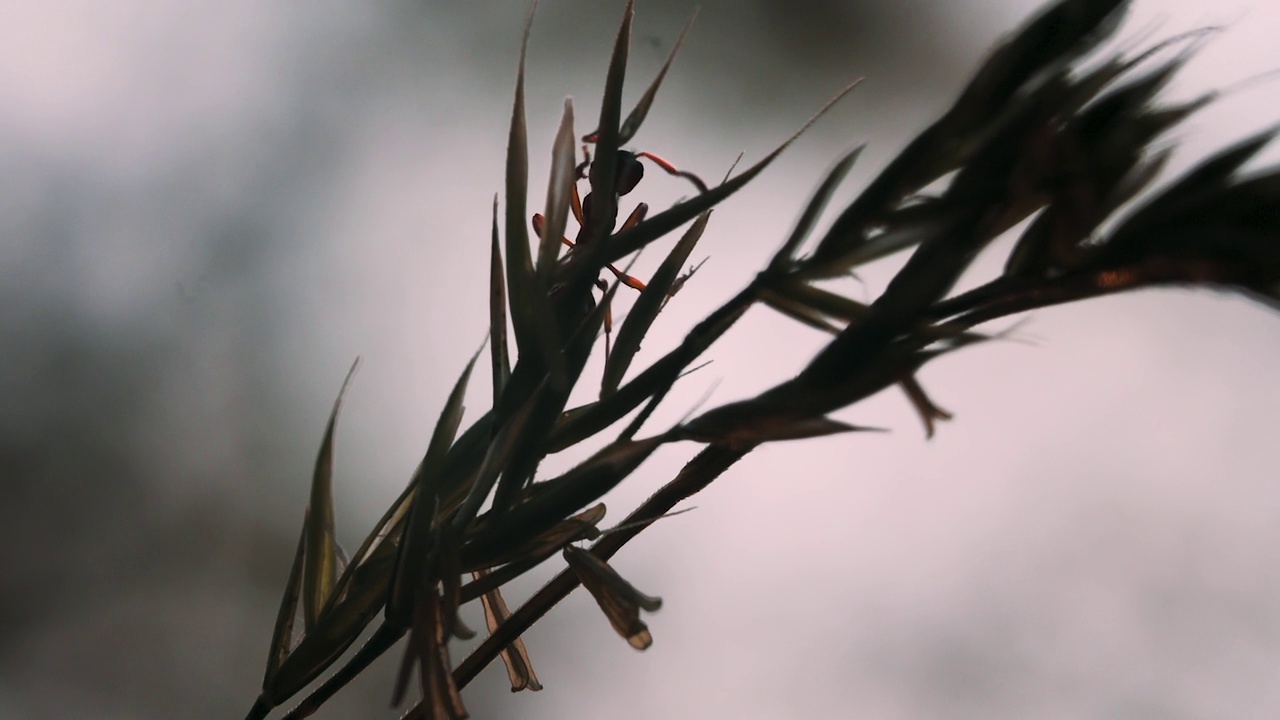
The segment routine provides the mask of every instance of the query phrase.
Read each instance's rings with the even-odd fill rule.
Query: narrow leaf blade
[[[358,358],[347,374],[328,421],[315,467],[307,516],[306,543],[302,586],[305,628],[310,633],[319,619],[321,611],[337,581],[339,560],[335,536],[335,518],[332,490],[333,456],[333,435],[340,406],[351,379],[359,363]]]
[[[631,309],[618,332],[612,353],[607,360],[602,385],[602,395],[608,395],[616,391],[649,329],[658,316],[664,302],[668,298],[681,270],[706,228],[710,215],[708,211],[701,214],[695,222],[685,233],[660,266]]]
[[[490,274],[490,340],[493,392],[493,402],[496,407],[502,396],[511,373],[508,345],[507,318],[506,305],[507,301],[498,226],[498,200],[495,194],[493,210]]]
[[[656,94],[670,67],[680,50],[699,12],[696,8],[679,35],[662,67],[635,107],[622,124],[619,131],[619,144],[624,144],[628,142],[635,136],[646,117],[656,96]]]
[[[465,408],[463,404],[470,377],[479,356],[479,351],[472,357],[456,382],[442,410],[426,452],[415,476],[416,491],[408,513],[386,610],[388,621],[404,623],[408,621],[419,579],[426,566],[426,558],[431,548],[432,528],[435,522],[434,511],[438,507],[441,490],[436,483],[441,474],[446,456],[456,436]]]
[[[555,272],[560,248],[563,242],[576,176],[576,158],[573,109],[571,100],[566,98],[562,119],[553,145],[552,162],[548,187],[545,219],[540,240],[537,270],[544,291],[549,291]]]
[[[816,113],[794,134],[761,160],[735,177],[707,191],[674,206],[650,218],[633,228],[617,233],[609,242],[604,262],[615,262],[674,230],[720,202],[740,189],[757,176],[814,123],[857,86],[862,80],[858,80],[843,89]]]

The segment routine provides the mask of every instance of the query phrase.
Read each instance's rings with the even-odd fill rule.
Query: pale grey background
[[[484,334],[489,203],[498,189],[523,3],[306,3],[19,0],[0,10],[0,533],[0,718],[240,718],[254,697],[325,414],[353,356],[365,358],[338,431],[341,536],[354,545],[410,475],[449,385]],[[698,510],[661,523],[617,557],[617,568],[668,604],[650,619],[656,645],[638,654],[614,635],[586,596],[575,595],[526,637],[546,692],[511,696],[494,668],[464,693],[475,717],[1273,718],[1280,709],[1280,491],[1275,475],[1280,317],[1237,298],[1169,290],[1037,313],[1018,337],[941,360],[921,377],[936,399],[959,415],[930,443],[896,391],[841,415],[894,433],[784,444],[758,452],[694,502]],[[869,141],[860,168],[875,169],[948,103],[992,39],[1027,15],[1038,2],[720,2],[708,2],[638,144],[714,178],[741,152],[758,159],[852,77],[869,79],[761,179],[717,211],[699,254],[711,256],[645,345],[652,358],[761,266],[836,153]],[[529,106],[537,194],[564,95],[577,98],[580,132],[589,129],[620,4],[544,1],[530,45]],[[1224,21],[1231,29],[1202,52],[1175,90],[1182,96],[1279,68],[1280,9],[1268,2],[1139,1],[1123,36],[1130,43]],[[735,399],[795,372],[822,338],[755,310],[667,408],[677,417],[716,383],[712,403]],[[1269,80],[1244,86],[1178,132],[1182,163],[1277,119],[1278,83]],[[638,7],[631,98],[657,68],[692,4],[667,0]],[[395,653],[319,717],[385,717]],[[608,500],[616,518],[670,476],[695,448],[675,447]],[[642,186],[651,203],[675,198],[688,188],[656,175]],[[881,288],[892,263],[864,272],[868,295]]]

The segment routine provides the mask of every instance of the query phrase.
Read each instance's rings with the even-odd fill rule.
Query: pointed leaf
[[[491,560],[512,546],[539,535],[582,507],[594,502],[628,476],[663,443],[670,439],[660,436],[637,441],[617,441],[603,448],[585,461],[562,475],[539,484],[539,493],[533,498],[502,511],[492,510],[479,520],[479,524],[468,537],[468,551],[475,565],[492,564]]]
[[[568,303],[576,303],[589,294],[599,272],[607,263],[604,239],[612,233],[617,213],[617,195],[616,191],[621,105],[634,9],[632,0],[628,0],[614,45],[607,72],[597,129],[591,136],[596,146],[595,156],[589,168],[590,196],[590,209],[579,237],[579,249],[561,270],[559,276],[564,286],[562,292]]]
[[[557,265],[559,249],[562,245],[576,179],[576,140],[573,129],[573,111],[571,99],[566,99],[561,123],[554,142],[545,216],[540,240],[537,270],[544,292],[550,289]]]
[[[469,548],[465,548],[462,557],[462,566],[473,570],[497,568],[482,582],[474,582],[463,588],[461,602],[468,602],[484,592],[502,585],[562,550],[564,546],[573,542],[596,539],[600,534],[598,525],[606,515],[605,503],[598,503],[559,522],[546,531],[524,543],[516,544],[506,552],[485,558],[479,565]],[[537,500],[544,482],[531,485],[526,494],[526,502]]]
[[[508,346],[506,302],[507,303],[497,218],[498,200],[495,194],[493,210],[490,275],[490,341],[493,389],[493,403],[496,407],[502,395],[511,373]]]
[[[854,426],[822,416],[805,416],[786,409],[769,410],[764,403],[747,401],[740,403],[735,403],[712,410],[684,425],[681,431],[684,436],[701,442],[716,443],[756,444],[775,441],[805,439],[855,431],[882,431],[878,428]]]
[[[710,210],[699,216],[664,260],[648,284],[635,302],[618,332],[611,355],[607,358],[602,385],[602,395],[608,395],[616,391],[643,339],[654,322],[677,279],[681,270],[704,231],[710,216]]]
[[[528,172],[527,132],[525,118],[524,80],[526,53],[533,15],[532,7],[522,37],[506,162],[506,205],[505,214],[507,279],[511,297],[511,313],[518,347],[523,351],[534,346],[535,321],[529,316],[533,309],[526,303],[538,290],[532,281],[534,273],[526,224],[526,207]]]
[[[370,554],[366,562],[353,566],[352,580],[341,600],[326,612],[314,630],[308,633],[284,661],[265,692],[277,706],[300,691],[336,662],[355,641],[385,604],[391,571],[394,567],[396,544],[387,542]]]
[[[511,317],[518,349],[524,357],[540,356],[555,379],[563,376],[563,369],[559,358],[555,318],[545,291],[536,280],[527,227],[528,144],[525,117],[524,77],[526,52],[536,3],[528,16],[522,41],[508,146],[506,170],[506,263]]]
[[[681,47],[697,16],[699,10],[695,9],[679,35],[662,67],[635,107],[622,124],[619,133],[618,144],[626,144],[635,136],[646,117],[658,90]]]
[[[864,148],[865,144],[855,148],[843,156],[832,168],[804,210],[794,230],[773,258],[769,266],[771,270],[780,270],[792,261],[801,243],[806,239],[840,183],[850,170]]]
[[[659,396],[669,390],[684,370],[732,326],[749,307],[754,298],[752,294],[742,293],[691,329],[682,344],[654,363],[607,398],[575,410],[558,423],[550,441],[550,452],[560,451],[602,431],[651,398]]]
[[[420,587],[433,539],[432,529],[437,520],[435,512],[439,505],[441,491],[439,481],[447,454],[454,441],[465,409],[463,403],[470,376],[481,351],[477,351],[472,357],[454,386],[440,414],[424,457],[415,474],[414,482],[417,488],[408,512],[386,609],[387,621],[394,623],[407,623],[416,594]]]
[[[544,383],[506,423],[497,433],[489,444],[483,460],[474,478],[460,507],[453,515],[452,524],[455,532],[465,532],[475,518],[502,473],[508,469],[510,456],[521,434],[528,423],[531,413],[546,387]]]
[[[308,633],[312,631],[328,598],[336,583],[339,574],[335,534],[335,526],[332,490],[333,456],[333,435],[337,417],[344,394],[359,363],[358,358],[347,374],[328,421],[315,467],[307,515],[306,542],[302,588],[303,595],[304,625]]]
[[[840,329],[831,323],[823,313],[797,300],[770,289],[765,289],[760,292],[760,300],[768,306],[789,317],[803,324],[818,330],[834,334],[840,333]]]
[[[1163,221],[1170,216],[1176,216],[1200,199],[1221,191],[1234,174],[1272,140],[1280,129],[1273,127],[1214,154],[1185,174],[1134,214],[1114,233],[1112,242],[1120,241],[1128,228],[1143,228]]]
[[[302,572],[306,534],[308,524],[304,517],[304,527],[299,539],[297,548],[279,610],[269,650],[268,661],[263,683],[264,689],[270,686],[277,671],[288,655],[291,648],[294,622],[301,589]]]
[[[814,115],[794,134],[760,161],[735,177],[708,191],[680,203],[646,220],[633,228],[619,232],[609,242],[604,262],[615,262],[640,249],[647,244],[667,234],[727,198],[757,176],[817,120],[862,81],[858,80],[843,89]]]
[[[857,322],[865,318],[869,312],[869,305],[796,279],[785,279],[769,283],[768,289],[825,317],[838,319],[845,324]]]

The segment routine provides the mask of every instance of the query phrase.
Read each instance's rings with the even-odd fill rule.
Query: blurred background
[[[14,1],[0,13],[0,635],[0,718],[240,718],[255,698],[326,415],[351,360],[364,359],[337,430],[340,538],[352,549],[410,477],[451,383],[485,334],[489,210],[500,187],[523,4],[506,2],[267,3]],[[782,444],[756,452],[694,501],[695,511],[658,523],[616,557],[615,567],[666,606],[647,619],[657,641],[645,654],[629,649],[585,595],[576,593],[525,636],[545,692],[510,695],[501,667],[491,667],[463,693],[474,717],[1273,718],[1280,707],[1280,490],[1274,446],[1280,421],[1280,317],[1239,297],[1165,290],[1038,312],[1015,336],[937,361],[920,377],[937,401],[958,415],[930,441],[896,390],[840,414],[893,432]],[[694,259],[710,258],[660,320],[641,357],[655,358],[764,264],[837,154],[869,142],[842,201],[950,103],[988,46],[1041,5],[1033,0],[707,1],[636,145],[714,180],[743,152],[748,163],[766,154],[852,78],[868,79],[763,175],[717,211]],[[563,97],[575,97],[579,135],[591,129],[621,4],[544,0],[532,30],[528,71],[532,206],[538,208]],[[1130,46],[1211,23],[1228,26],[1181,75],[1174,96],[1232,85],[1280,67],[1280,7],[1259,1],[1138,0],[1120,38]],[[823,341],[821,335],[757,309],[709,354],[714,364],[685,380],[666,408],[675,419],[704,397],[725,403],[791,376]],[[1268,79],[1241,85],[1175,133],[1180,166],[1277,119],[1280,85]],[[693,4],[645,0],[637,14],[628,105],[659,67]],[[318,717],[398,717],[387,705],[397,648]],[[607,499],[615,520],[673,475],[696,448],[673,446]],[[690,192],[682,182],[652,171],[637,195],[659,206]],[[848,292],[874,298],[899,258],[849,281]],[[507,592],[513,606],[539,585],[546,572]],[[1001,266],[997,247],[970,281]],[[632,273],[645,278],[660,259],[654,251]],[[468,405],[484,408],[486,379]]]

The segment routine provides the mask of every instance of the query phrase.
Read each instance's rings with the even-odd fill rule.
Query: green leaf
[[[791,303],[803,306],[808,311],[823,317],[836,319],[845,324],[855,323],[865,318],[869,312],[869,306],[864,303],[812,285],[804,281],[792,278],[779,278],[768,283],[765,288],[776,297],[780,297]],[[819,327],[825,331],[829,328]],[[769,298],[764,298],[767,304]]]
[[[339,572],[338,552],[335,537],[335,525],[332,489],[333,457],[333,435],[340,404],[359,362],[358,358],[349,371],[333,407],[316,462],[306,520],[306,543],[303,572],[302,591],[305,629],[308,633],[312,632],[320,616],[321,611],[336,583]]]

